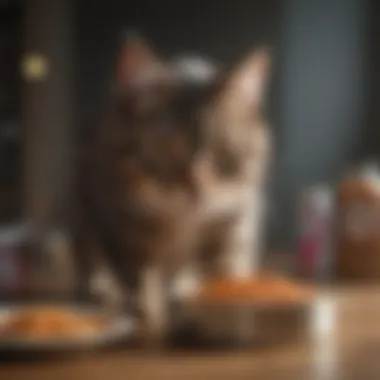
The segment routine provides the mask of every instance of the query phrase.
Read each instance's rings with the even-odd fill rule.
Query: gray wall
[[[282,48],[279,103],[280,149],[276,180],[276,193],[280,200],[277,211],[279,216],[277,230],[282,239],[290,244],[294,242],[295,230],[295,210],[299,193],[302,188],[319,182],[335,182],[362,151],[366,129],[368,96],[368,29],[368,2],[361,0],[321,0],[315,1],[285,0],[282,28]]]

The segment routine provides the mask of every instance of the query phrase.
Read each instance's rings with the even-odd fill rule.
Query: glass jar
[[[335,211],[335,198],[331,187],[320,185],[305,190],[302,194],[299,215],[299,235],[297,261],[297,270],[298,274],[309,279],[319,281],[325,281],[330,278],[333,261],[333,226]]]
[[[34,287],[33,264],[33,255],[31,241],[31,234],[26,224],[21,223],[13,225],[4,225],[0,227],[0,297],[7,300],[25,297],[33,291]]]

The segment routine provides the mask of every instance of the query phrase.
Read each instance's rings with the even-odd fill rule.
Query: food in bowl
[[[107,325],[104,317],[84,314],[68,307],[52,306],[36,306],[16,311],[7,317],[0,328],[0,337],[16,337],[41,339],[52,338],[67,338],[95,334],[101,332]]]
[[[272,276],[259,276],[261,277],[246,279],[231,279],[229,278],[215,279],[206,283],[200,292],[198,300],[212,303],[218,302],[219,303],[227,302],[226,303],[242,302],[264,304],[285,304],[303,302],[310,300],[313,294],[312,290],[304,286],[299,284],[294,281],[280,277]]]

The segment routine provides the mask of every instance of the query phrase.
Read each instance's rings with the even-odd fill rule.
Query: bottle
[[[380,280],[380,172],[378,166],[371,163],[363,166],[357,170],[345,177],[338,187],[338,204],[339,216],[337,226],[337,274],[340,279],[361,280]]]
[[[301,196],[299,220],[299,226],[300,230],[298,246],[297,263],[297,272],[303,277],[318,281],[325,281],[330,278],[333,261],[333,238],[334,202],[333,190],[326,186],[320,185],[305,190]]]

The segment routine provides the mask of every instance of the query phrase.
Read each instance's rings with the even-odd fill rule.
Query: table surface
[[[361,380],[380,379],[380,288],[362,286],[352,289],[339,290],[326,305],[332,305],[334,311],[331,315],[335,316],[335,329],[327,321],[328,313],[320,308],[319,325],[315,324],[315,330],[319,326],[320,334],[310,334],[309,338],[301,342],[285,345],[234,351],[182,352],[176,351],[160,352],[156,351],[125,349],[110,352],[86,353],[75,357],[43,362],[38,362],[0,361],[0,379],[24,380],[71,379],[97,380],[110,379],[148,379],[154,377],[158,379],[204,380],[217,379],[252,379],[269,380],[273,379],[310,380]]]

